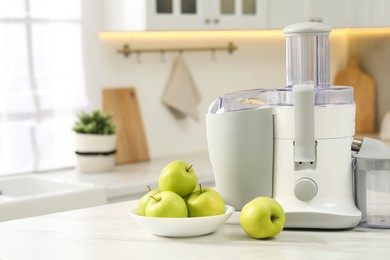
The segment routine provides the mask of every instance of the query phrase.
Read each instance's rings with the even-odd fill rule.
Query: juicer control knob
[[[315,197],[317,193],[318,189],[316,183],[312,180],[308,178],[301,178],[296,182],[294,190],[294,195],[295,193],[296,198],[302,201],[309,201]]]

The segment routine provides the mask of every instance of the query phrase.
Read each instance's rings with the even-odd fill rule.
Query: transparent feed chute
[[[331,27],[320,23],[301,23],[289,26],[284,29],[286,37],[286,87],[275,89],[257,89],[240,91],[223,95],[215,99],[209,107],[208,113],[212,114],[254,109],[266,106],[293,106],[293,89],[295,85],[304,85],[302,84],[314,85],[315,90],[315,106],[337,105],[350,104],[354,103],[353,87],[331,86],[330,82],[329,45],[328,43]]]

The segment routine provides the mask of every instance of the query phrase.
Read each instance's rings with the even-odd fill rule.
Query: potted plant
[[[89,113],[83,111],[78,114],[78,121],[74,124],[73,129],[76,134],[76,145],[77,163],[76,167],[79,172],[99,172],[112,170],[114,167],[114,156],[116,152],[115,146],[116,142],[116,126],[113,122],[110,114],[98,110],[94,110]]]

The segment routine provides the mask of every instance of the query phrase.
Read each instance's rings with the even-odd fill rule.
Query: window
[[[0,175],[28,172],[43,171],[67,167],[74,165],[74,147],[72,127],[76,113],[87,106],[87,102],[83,63],[81,24],[81,0],[0,0],[0,7]]]

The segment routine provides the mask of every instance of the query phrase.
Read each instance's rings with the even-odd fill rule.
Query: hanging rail
[[[231,54],[232,53],[238,48],[233,42],[229,42],[227,46],[219,46],[197,47],[186,47],[178,48],[180,47],[168,48],[160,48],[136,49],[132,49],[129,44],[126,44],[120,49],[116,52],[123,54],[127,58],[130,54],[135,53],[139,54],[143,52],[158,52],[162,53],[169,52],[178,52],[199,51],[227,51]]]

